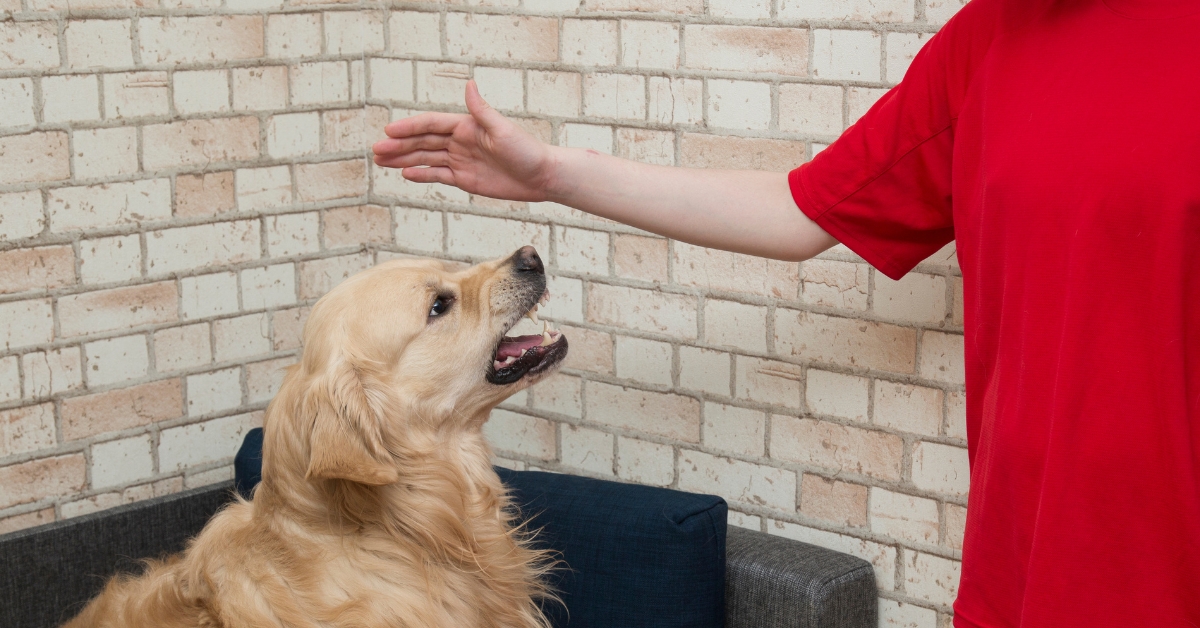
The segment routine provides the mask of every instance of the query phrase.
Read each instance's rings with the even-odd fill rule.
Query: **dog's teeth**
[[[544,330],[543,335],[543,339],[539,346],[546,346],[552,344],[554,340],[550,332]]]
[[[543,305],[547,303],[550,297],[550,293],[547,288],[539,299],[539,303]]]
[[[526,316],[537,325],[540,321],[541,322],[537,315],[537,304],[532,309],[527,312]]]

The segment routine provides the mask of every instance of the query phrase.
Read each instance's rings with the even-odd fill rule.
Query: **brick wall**
[[[802,265],[768,261],[671,242],[554,204],[501,203],[441,186],[418,186],[370,165],[363,151],[386,121],[424,110],[460,111],[464,81],[473,75],[492,104],[547,141],[663,164],[789,170],[823,148],[900,78],[916,50],[958,7],[958,0],[506,0],[323,3],[290,0],[75,0],[0,0],[0,423],[0,532],[229,478],[231,454],[244,431],[257,423],[287,364],[294,361],[307,306],[347,274],[396,255],[417,254],[476,261],[534,243],[548,264],[553,301],[542,312],[569,333],[573,352],[562,374],[504,404],[485,428],[505,464],[717,493],[731,501],[733,523],[854,553],[876,565],[884,626],[947,627],[957,579],[967,488],[962,382],[961,280],[951,246],[898,283],[888,280],[841,246]]]

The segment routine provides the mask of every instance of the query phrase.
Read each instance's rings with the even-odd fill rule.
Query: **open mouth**
[[[567,352],[567,341],[562,333],[554,329],[548,321],[539,321],[537,314],[538,304],[545,304],[550,297],[547,290],[525,315],[536,324],[540,323],[544,326],[542,335],[503,336],[497,346],[492,359],[492,364],[486,379],[493,384],[503,385],[513,383],[528,375],[536,375],[545,372],[564,358]],[[515,320],[509,329],[517,324]]]

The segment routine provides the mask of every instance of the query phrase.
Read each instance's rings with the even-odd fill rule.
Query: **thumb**
[[[466,87],[465,101],[468,110],[474,119],[486,130],[491,130],[504,120],[503,116],[491,107],[482,97],[474,80],[468,80]]]

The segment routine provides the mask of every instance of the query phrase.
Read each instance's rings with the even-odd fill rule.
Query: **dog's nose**
[[[517,251],[513,256],[514,262],[514,267],[517,272],[530,272],[544,274],[544,267],[542,261],[533,246],[524,246]]]

